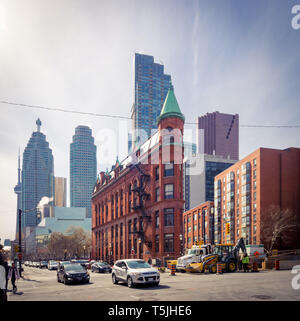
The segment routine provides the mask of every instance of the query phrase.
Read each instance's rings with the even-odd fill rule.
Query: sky
[[[300,0],[162,0],[43,0],[0,0],[0,101],[128,117],[133,102],[134,78],[133,56],[135,52],[153,55],[156,62],[164,64],[166,73],[171,75],[176,97],[187,122],[196,122],[198,116],[211,112],[238,113],[240,118],[240,159],[260,147],[279,148],[300,147],[300,128],[262,128],[244,127],[244,125],[300,125],[300,29],[292,28],[292,9]],[[45,135],[53,152],[55,176],[67,177],[69,187],[69,149],[77,125],[91,126],[97,147],[97,160],[98,172],[111,166],[118,154],[120,160],[126,156],[127,139],[123,132],[131,127],[131,121],[110,118],[21,107],[0,103],[0,239],[14,239],[16,220],[16,196],[13,189],[17,182],[17,160],[19,148],[22,154],[32,133],[36,129],[35,120],[40,117],[42,123],[41,130]],[[195,125],[187,125],[186,128],[195,129]],[[196,133],[192,139],[196,142]],[[110,141],[109,149],[106,141]]]

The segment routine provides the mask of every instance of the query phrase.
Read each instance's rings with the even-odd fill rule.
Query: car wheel
[[[157,286],[159,285],[159,282],[155,282],[154,285]]]
[[[67,285],[68,283],[66,279],[64,279],[64,285]]]
[[[115,275],[116,274],[112,274],[112,283],[114,284],[118,284],[118,281]]]
[[[129,288],[133,288],[134,286],[134,284],[131,277],[129,276],[127,279],[127,284]]]

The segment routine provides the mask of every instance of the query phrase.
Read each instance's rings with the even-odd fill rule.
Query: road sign
[[[134,256],[135,252],[134,248],[133,247],[131,250],[131,254],[133,254]]]

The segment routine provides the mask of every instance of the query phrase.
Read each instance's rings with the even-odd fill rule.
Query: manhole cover
[[[253,295],[255,296],[251,296],[254,298],[263,300],[267,300],[272,299],[272,297],[267,295]]]

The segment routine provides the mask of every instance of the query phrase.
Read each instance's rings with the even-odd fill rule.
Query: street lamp
[[[85,252],[86,246],[84,244],[83,248],[84,252],[84,259],[85,257]]]

